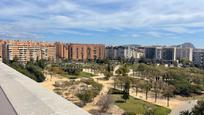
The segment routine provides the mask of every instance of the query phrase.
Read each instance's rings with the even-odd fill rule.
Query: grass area
[[[91,73],[83,72],[79,72],[81,73],[77,76],[81,77],[85,77],[88,78],[96,76],[97,75],[95,75]]]
[[[112,94],[112,97],[116,105],[127,112],[132,113],[139,114],[143,114],[150,108],[154,110],[155,111],[155,115],[167,115],[169,114],[171,110],[167,108],[159,106],[146,102],[142,100],[140,100],[130,96],[131,97],[127,100],[126,104],[121,97],[123,96],[120,94]]]
[[[90,78],[96,76],[96,75],[89,73],[85,72],[81,72],[77,75],[70,75],[61,68],[59,67],[49,67],[47,70],[50,72],[54,73],[52,74],[57,74],[64,77],[71,79],[74,79],[82,77]]]
[[[75,79],[83,77],[88,78],[90,78],[96,76],[96,75],[90,73],[84,72],[80,72],[79,75],[68,75],[68,78],[71,79]]]

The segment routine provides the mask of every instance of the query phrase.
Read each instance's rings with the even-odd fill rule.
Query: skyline
[[[101,1],[93,0],[28,0],[30,1],[22,0],[12,0],[14,1],[1,0],[0,5],[0,25],[1,23],[0,32],[0,39],[21,39],[26,40],[49,41],[56,41],[80,43],[100,43],[108,45],[138,44],[145,45],[177,45],[186,42],[190,42],[199,48],[204,48],[203,44],[204,40],[203,38],[204,26],[204,7],[203,9],[204,1],[202,0],[193,1],[191,0],[171,0],[167,1],[159,0],[105,0]]]

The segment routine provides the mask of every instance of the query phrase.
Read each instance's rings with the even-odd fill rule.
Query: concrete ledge
[[[17,114],[22,115],[90,115],[89,113],[77,106],[58,95],[54,93],[49,91],[42,87],[36,82],[13,69],[6,65],[2,63],[0,63],[0,84],[3,90],[13,106],[17,113]]]

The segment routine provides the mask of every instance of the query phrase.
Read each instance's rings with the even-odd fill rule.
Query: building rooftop
[[[0,114],[3,115],[17,115],[16,111],[15,110],[10,102],[7,97],[2,88],[0,86]]]
[[[89,113],[77,106],[58,95],[54,93],[49,91],[42,87],[36,82],[13,69],[6,65],[2,63],[0,63],[0,87],[1,85],[0,92],[0,115],[17,115],[15,114],[22,115],[90,115]]]

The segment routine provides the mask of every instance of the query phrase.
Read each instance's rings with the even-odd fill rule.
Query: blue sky
[[[198,47],[204,48],[204,0],[0,0],[0,39],[16,39],[44,41],[60,41],[67,42],[90,43],[103,43],[108,45],[129,44],[156,45],[154,44],[168,45],[179,44],[185,42],[192,42]]]

